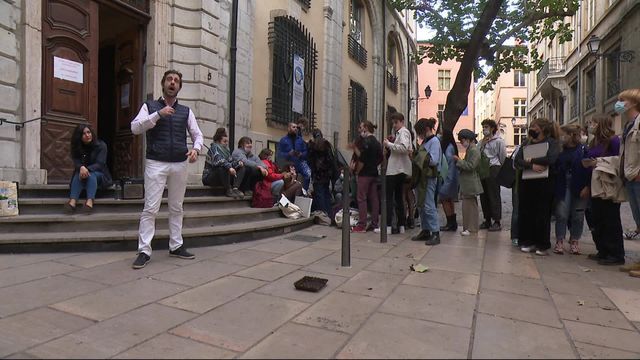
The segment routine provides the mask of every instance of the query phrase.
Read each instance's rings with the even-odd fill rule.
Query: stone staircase
[[[128,200],[116,199],[114,190],[103,191],[95,201],[93,215],[78,214],[66,215],[63,211],[63,205],[68,199],[68,185],[22,185],[19,189],[19,205],[20,215],[16,217],[0,218],[0,253],[20,252],[85,251],[106,251],[135,250],[137,245],[139,217],[145,200]],[[259,209],[250,207],[250,199],[233,199],[226,197],[206,186],[188,186],[184,202],[183,236],[187,247],[207,246],[259,239],[298,230],[313,224],[311,219],[286,219],[277,208]],[[154,248],[164,249],[168,248],[168,209],[165,189],[161,208],[156,220],[156,233],[153,244]],[[78,205],[83,205],[82,199]]]

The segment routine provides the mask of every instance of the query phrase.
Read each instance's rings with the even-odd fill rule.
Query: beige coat
[[[621,177],[619,176],[620,162],[620,156],[613,156],[611,157],[603,157],[597,158],[597,163],[592,175],[591,188],[592,197],[610,200],[619,203],[626,201],[626,195],[623,183]]]
[[[623,140],[621,148],[621,156],[624,156],[624,176],[629,181],[633,181],[635,177],[640,174],[640,132],[639,128],[640,122],[640,116],[634,120],[634,124],[627,137]]]

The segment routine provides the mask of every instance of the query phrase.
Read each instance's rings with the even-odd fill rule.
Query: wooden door
[[[116,78],[116,102],[115,139],[113,149],[113,174],[114,178],[129,176],[142,176],[142,137],[133,135],[130,129],[130,123],[137,114],[142,102],[142,87],[143,49],[141,45],[144,34],[144,26],[137,24],[119,35],[116,41],[115,70]]]
[[[70,141],[73,130],[80,123],[89,123],[97,132],[97,82],[98,30],[98,4],[91,0],[44,0],[42,25],[43,47],[42,115],[44,120],[41,126],[41,166],[48,171],[48,183],[68,183],[73,172],[73,164],[70,157]]]

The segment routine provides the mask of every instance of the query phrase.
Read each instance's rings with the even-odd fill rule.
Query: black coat
[[[74,173],[72,179],[79,171],[81,166],[85,165],[90,172],[98,172],[102,173],[102,177],[99,180],[100,188],[103,189],[110,187],[113,183],[111,175],[106,164],[107,158],[107,146],[102,140],[96,139],[96,140],[91,147],[91,150],[84,162],[82,157],[79,158],[72,154],[72,158],[74,163]]]

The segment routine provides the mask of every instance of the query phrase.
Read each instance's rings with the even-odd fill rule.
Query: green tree
[[[474,76],[488,78],[487,85],[481,91],[489,90],[496,81],[501,73],[508,72],[512,69],[520,69],[526,73],[540,69],[544,64],[535,48],[529,49],[528,44],[558,37],[560,43],[571,40],[572,32],[570,24],[565,22],[565,17],[574,15],[579,7],[580,0],[388,0],[390,4],[398,10],[409,9],[414,11],[418,25],[428,29],[431,35],[426,41],[430,45],[420,48],[418,53],[414,55],[416,63],[420,64],[425,58],[431,63],[440,64],[445,61],[454,59],[461,64],[453,86],[448,94],[444,114],[444,128],[453,129],[462,113],[467,106],[467,99]],[[480,65],[484,59],[491,69],[487,74]]]

